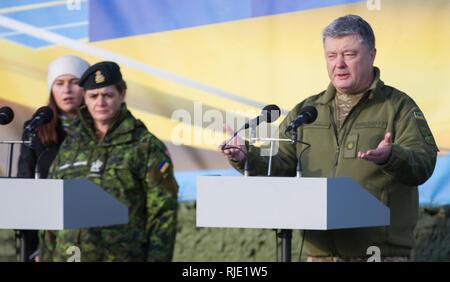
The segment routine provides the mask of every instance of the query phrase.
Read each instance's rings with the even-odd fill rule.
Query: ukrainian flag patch
[[[418,120],[425,120],[425,118],[422,112],[416,112],[415,110],[414,115],[415,119]]]
[[[170,166],[169,162],[168,162],[165,160],[164,160],[159,164],[158,168],[161,174],[164,174]]]

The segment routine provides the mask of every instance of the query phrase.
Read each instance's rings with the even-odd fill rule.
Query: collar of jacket
[[[100,145],[107,146],[112,145],[116,145],[128,142],[133,139],[133,132],[136,126],[135,121],[131,114],[128,110],[125,102],[121,107],[118,113],[114,119],[104,138],[100,144],[95,133],[94,121],[88,110],[86,106],[84,106],[78,109],[77,114],[81,124],[82,130],[86,134],[93,140]]]
[[[367,91],[367,92],[371,91],[370,92],[368,99],[380,99],[384,100],[386,99],[382,92],[378,90],[380,89],[384,86],[384,82],[380,79],[380,71],[378,67],[374,67],[374,79],[371,85]],[[330,83],[327,89],[323,92],[319,98],[318,98],[316,103],[321,104],[327,104],[334,99],[334,97],[336,92],[336,88]]]

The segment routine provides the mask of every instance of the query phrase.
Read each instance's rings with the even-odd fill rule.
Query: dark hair
[[[123,94],[127,89],[127,85],[125,81],[123,80],[122,80],[114,85],[120,94]]]
[[[57,127],[60,117],[61,111],[58,106],[51,90],[48,103],[48,106],[52,109],[53,113],[53,118],[49,123],[39,126],[36,132],[38,137],[43,145],[49,145],[58,143],[63,140],[58,140]],[[85,104],[83,98],[80,107]]]
[[[50,123],[44,124],[40,126],[37,130],[37,135],[40,140],[44,145],[56,144],[61,140],[58,140],[58,135],[56,129],[58,123],[59,115],[60,111],[53,96],[52,92],[50,92],[50,95],[48,105],[51,108],[53,112],[53,117]]]
[[[369,23],[359,16],[355,15],[346,15],[335,20],[326,27],[323,32],[323,41],[325,42],[326,37],[337,38],[352,35],[358,36],[361,41],[367,46],[369,50],[373,50],[375,47],[375,38],[374,33]]]

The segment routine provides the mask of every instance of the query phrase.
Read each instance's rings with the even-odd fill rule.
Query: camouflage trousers
[[[355,257],[351,258],[333,257],[316,257],[308,256],[307,258],[307,262],[367,262],[368,258],[366,257]],[[381,258],[381,262],[405,262],[409,261],[409,257],[393,256],[391,257],[383,257]]]

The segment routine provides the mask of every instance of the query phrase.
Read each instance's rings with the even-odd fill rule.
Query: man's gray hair
[[[357,35],[364,44],[371,50],[375,48],[375,37],[372,29],[370,25],[364,19],[359,16],[355,15],[346,15],[335,20],[326,27],[323,32],[323,43],[327,37],[336,38],[352,35]]]

